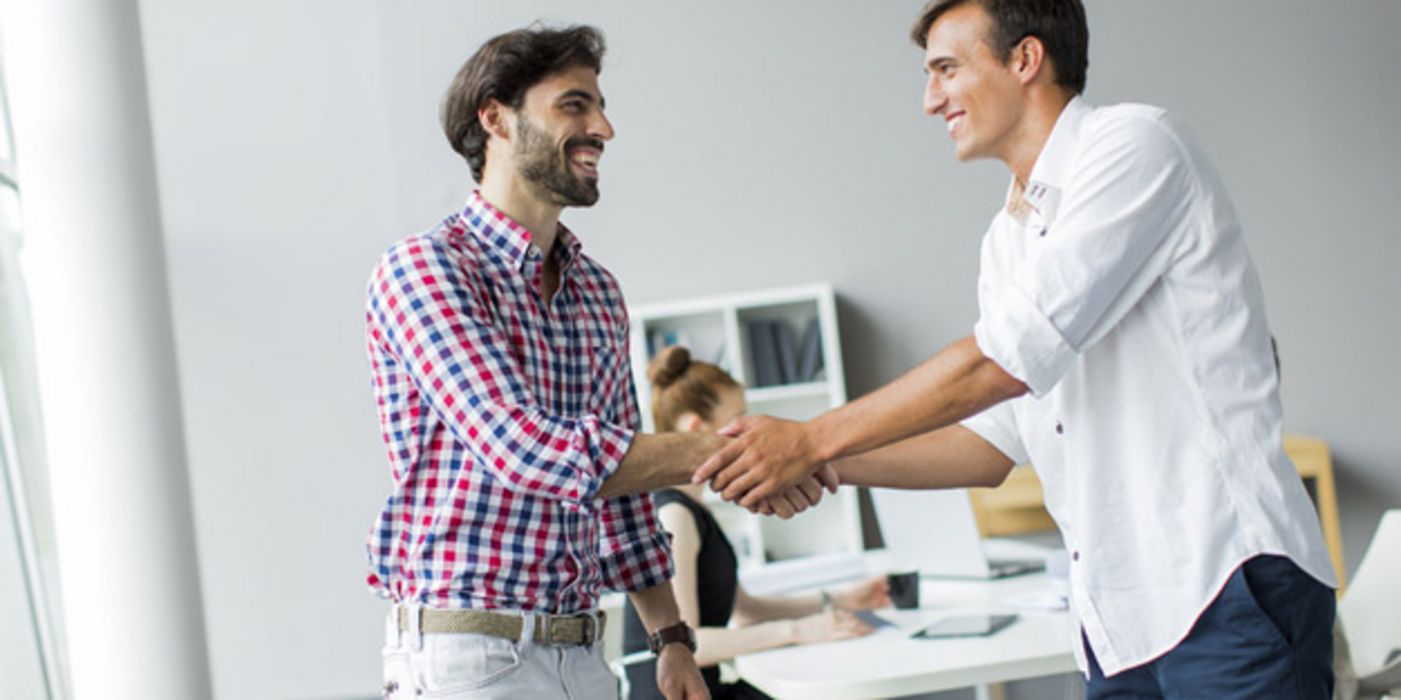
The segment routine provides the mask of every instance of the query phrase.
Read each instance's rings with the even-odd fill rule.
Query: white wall
[[[388,488],[363,347],[363,296],[369,268],[396,230],[377,39],[366,2],[286,2],[271,0],[207,3],[159,0],[142,4],[151,101],[188,438],[190,468],[213,682],[218,699],[304,698],[377,691],[379,604],[364,591],[363,538]]]
[[[468,170],[446,146],[436,122],[437,101],[457,66],[487,37],[537,18],[590,22],[604,28],[611,47],[601,81],[618,134],[604,158],[601,205],[565,215],[590,251],[616,271],[633,303],[826,279],[839,289],[850,393],[872,389],[972,328],[977,242],[1006,185],[999,165],[954,163],[942,126],[920,115],[920,56],[905,34],[921,2],[640,3],[612,0],[590,2],[250,0],[214,3],[143,1],[151,98],[174,299],[214,682],[219,698],[323,697],[375,693],[380,605],[363,590],[363,538],[388,488],[360,335],[364,281],[380,249],[456,209],[471,186]],[[1401,346],[1398,277],[1389,269],[1401,250],[1390,206],[1401,141],[1392,125],[1401,105],[1387,40],[1401,28],[1401,3],[1359,0],[1344,5],[1272,0],[1154,2],[1091,0],[1091,101],[1153,101],[1183,114],[1212,154],[1233,193],[1262,276],[1284,364],[1288,429],[1330,439],[1341,471],[1350,561],[1357,559],[1381,507],[1401,505],[1401,448],[1395,438],[1401,377],[1389,360]]]

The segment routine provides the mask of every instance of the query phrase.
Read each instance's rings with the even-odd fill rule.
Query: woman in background
[[[891,605],[885,578],[870,579],[844,588],[792,596],[760,596],[749,594],[738,584],[736,553],[702,499],[704,483],[653,492],[659,523],[672,535],[672,552],[676,570],[672,584],[683,619],[696,631],[698,647],[695,657],[714,700],[763,698],[767,696],[745,683],[721,684],[717,664],[742,654],[788,645],[845,639],[867,635],[873,630],[850,612]],[[713,364],[692,361],[688,349],[674,345],[661,351],[652,361],[647,372],[652,386],[652,409],[656,431],[715,431],[746,412],[744,393],[738,382]],[[646,631],[630,604],[625,611],[623,653],[641,659],[626,666],[631,700],[649,700],[662,697],[656,686],[654,662],[647,654]]]

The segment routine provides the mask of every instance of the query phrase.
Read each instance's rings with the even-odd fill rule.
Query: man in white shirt
[[[1091,697],[1321,698],[1331,696],[1331,632],[1336,584],[1313,508],[1282,447],[1278,382],[1259,284],[1229,198],[1211,166],[1180,123],[1159,109],[1135,104],[1092,109],[1082,101],[1089,37],[1080,0],[935,0],[914,24],[913,39],[926,50],[925,112],[944,118],[959,159],[996,158],[1009,166],[1013,182],[982,243],[978,319],[974,332],[873,394],[802,424],[753,416],[727,430],[739,438],[703,465],[695,480],[713,477],[716,490],[748,507],[834,461],[845,483],[910,488],[996,485],[1017,462],[1034,464],[1070,555],[1071,601],[1081,628],[1075,651]]]

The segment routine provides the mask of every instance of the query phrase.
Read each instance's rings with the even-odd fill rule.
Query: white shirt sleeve
[[[994,446],[1016,465],[1031,463],[1021,439],[1011,401],[1004,401],[966,419],[961,424]]]
[[[1165,123],[1147,116],[1125,116],[1094,126],[1067,182],[1057,215],[1020,270],[995,299],[987,299],[973,333],[981,351],[1026,384],[1037,397],[1053,388],[1077,356],[1116,325],[1160,277],[1169,264],[1174,246],[1166,243],[1183,229],[1193,199],[1189,196],[1195,181],[1187,150]]]

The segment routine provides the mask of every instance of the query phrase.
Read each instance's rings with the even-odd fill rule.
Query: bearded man
[[[598,198],[598,162],[613,134],[597,79],[605,46],[596,29],[532,27],[497,36],[482,46],[459,71],[442,103],[442,123],[449,142],[467,161],[479,186],[462,209],[430,230],[392,245],[372,274],[367,312],[367,340],[382,431],[394,486],[368,538],[369,587],[394,603],[387,620],[384,662],[385,698],[613,698],[617,687],[602,658],[603,617],[597,600],[604,589],[626,590],[645,623],[658,659],[658,684],[668,699],[708,697],[693,656],[694,636],[680,616],[668,581],[672,572],[668,538],[658,526],[647,490],[684,482],[727,438],[697,433],[636,435],[639,419],[627,350],[629,323],[619,285],[559,220],[563,207],[594,205]],[[814,502],[821,494],[813,480],[776,505],[777,511]]]

